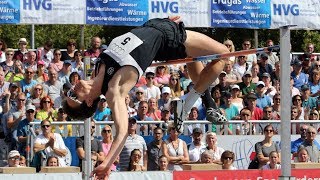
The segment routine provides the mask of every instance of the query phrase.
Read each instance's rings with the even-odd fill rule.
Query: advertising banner
[[[303,29],[301,28],[319,29],[320,27],[320,1],[318,0],[302,0],[304,1],[298,0],[271,0],[270,7],[271,5],[272,17],[272,21],[271,28],[278,28],[282,26],[292,25],[296,25],[296,28]]]
[[[174,16],[177,15],[181,17],[186,27],[210,27],[210,0],[149,0],[149,19],[156,18],[162,18],[170,16]]]
[[[173,180],[201,180],[205,179],[218,180],[236,180],[234,179],[253,180],[253,179],[260,180],[267,179],[272,180],[276,180],[281,175],[281,171],[279,170],[216,170],[214,171],[173,171]],[[320,178],[320,170],[318,169],[292,169],[292,176],[297,180],[315,180]]]
[[[23,24],[85,24],[85,10],[86,4],[85,0],[67,0],[69,1],[61,0],[20,0],[20,10],[21,14],[20,23]]]
[[[217,0],[211,0],[211,21],[212,19],[211,26],[214,27],[218,27],[239,28],[269,28],[271,23],[270,0],[235,0],[231,1]]]
[[[4,0],[0,0],[0,24],[16,24],[20,23],[20,1]]]
[[[114,25],[137,26],[141,25],[148,20],[148,0],[134,0],[136,1],[128,0],[87,0],[86,17],[86,24]]]

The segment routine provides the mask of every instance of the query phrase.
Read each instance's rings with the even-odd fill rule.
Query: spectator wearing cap
[[[63,64],[64,64],[62,60],[61,62],[61,50],[59,49],[55,49],[53,52],[54,56],[53,60],[50,62],[52,63],[50,63],[48,68],[51,69],[53,69],[58,72],[63,68]]]
[[[253,120],[261,120],[263,115],[263,112],[261,108],[257,107],[257,96],[254,94],[250,94],[246,96],[246,103],[248,108],[251,112],[252,121]]]
[[[106,98],[102,93],[99,97],[100,99],[98,104],[97,109],[94,114],[93,117],[94,120],[99,121],[107,121],[109,120],[111,116],[111,111],[109,107],[108,109],[108,106]]]
[[[46,73],[45,62],[42,60],[41,60],[37,62],[37,70],[35,75],[34,78],[38,83],[42,83],[48,80],[49,79],[48,75],[47,71]]]
[[[239,74],[241,78],[242,76],[243,78],[244,73],[247,71],[248,71],[249,66],[246,62],[247,58],[247,56],[239,56],[237,57],[237,61],[233,66],[233,70]]]
[[[311,97],[310,94],[311,96],[310,87],[306,84],[302,86],[301,89],[302,106],[303,107],[310,110],[310,109],[317,108],[317,104],[318,98],[316,97]]]
[[[201,128],[197,127],[192,130],[192,141],[191,143],[187,145],[190,161],[191,162],[199,162],[200,160],[201,155],[206,147],[205,145],[206,144],[202,142],[203,134],[203,130]]]
[[[229,60],[227,60],[225,64],[224,71],[225,73],[226,71],[226,81],[228,85],[231,85],[239,83],[242,81],[241,78],[240,74],[236,71],[233,71],[232,65],[234,64]]]
[[[67,83],[70,84],[69,78],[71,73],[72,66],[70,65],[72,64],[71,60],[67,60],[63,61],[63,66],[61,70],[59,71],[58,76],[59,81],[63,84]]]
[[[252,82],[252,73],[250,71],[246,71],[244,74],[243,78],[243,82],[239,83],[238,85],[240,88],[242,96],[246,96],[246,95],[251,93],[254,92],[255,88],[256,88],[256,84]]]
[[[72,136],[72,125],[68,124],[70,125],[57,125],[55,129],[55,132],[60,134],[63,137],[70,136],[68,137]],[[67,122],[68,120],[68,116],[64,111],[62,107],[60,107],[57,112],[57,121],[60,122]]]
[[[302,72],[302,62],[299,60],[295,60],[293,63],[293,71],[291,73],[291,77],[293,78],[294,82],[293,86],[299,89],[301,89],[301,86],[308,83],[308,75],[306,75],[306,74]]]
[[[271,51],[269,51],[265,53],[268,55],[268,63],[273,67],[271,68],[275,69],[275,63],[278,62],[279,62],[279,57],[276,55],[277,54]],[[270,38],[268,41],[267,39],[266,46],[269,47],[274,46],[274,44],[272,40]]]
[[[77,46],[76,40],[73,39],[69,39],[66,44],[67,46],[67,51],[62,52],[61,60],[63,61],[68,60],[74,60],[75,54],[74,54],[76,50],[76,46]]]
[[[132,118],[134,118],[139,121],[153,121],[155,120],[147,115],[149,106],[148,107],[148,102],[146,101],[140,101],[137,112],[137,115]],[[152,128],[152,126],[145,125],[141,125],[140,128],[140,134],[142,135],[146,135],[150,132],[146,130],[151,130]]]
[[[145,141],[143,137],[137,134],[136,135],[137,126],[138,128],[137,121],[135,118],[129,118],[128,133],[127,139],[126,140],[124,144],[124,148],[122,150],[120,154],[120,158],[119,165],[121,171],[128,169],[130,158],[131,151],[135,149],[139,149],[142,153],[142,156],[139,162],[139,165],[141,165],[145,168],[143,169],[147,169],[148,165],[147,163],[148,161],[147,146]]]
[[[311,67],[312,60],[311,59],[311,54],[306,52],[304,54],[300,55],[299,59],[302,63],[302,72],[306,73],[304,74],[309,74],[311,71],[312,70]]]
[[[20,153],[16,150],[11,150],[8,155],[8,165],[4,167],[20,167]]]
[[[218,78],[219,80],[219,84],[216,85],[216,88],[217,86],[220,90],[222,96],[224,96],[226,92],[230,92],[230,87],[228,82],[227,81],[227,73],[224,71],[222,71],[219,76]]]
[[[162,152],[161,143],[162,145],[163,132],[162,128],[158,127],[153,130],[153,134],[154,140],[149,143],[147,147],[148,161],[148,166],[147,170],[150,171],[155,171],[159,170],[159,159],[162,154],[163,154]]]
[[[316,69],[314,69],[311,74],[310,76],[310,80],[308,84],[310,88],[312,98],[313,97],[320,96],[320,70]],[[320,63],[320,61],[318,62]],[[320,64],[319,65],[320,68]]]
[[[146,100],[145,93],[144,89],[141,87],[137,87],[139,88],[136,88],[135,92],[135,96],[133,97],[133,101],[134,107],[137,111],[138,109],[139,104],[141,101],[145,101]]]
[[[169,108],[170,108],[171,98],[171,91],[169,87],[163,87],[162,90],[161,98],[158,101],[158,106],[160,110],[164,108],[164,107]]]
[[[272,102],[271,98],[265,94],[264,95],[265,89],[265,85],[263,81],[259,81],[257,84],[256,89],[257,103],[257,107],[261,108],[262,109],[267,106],[271,106]]]
[[[160,99],[161,92],[160,91],[159,87],[155,86],[154,83],[155,74],[152,72],[147,72],[146,75],[146,80],[147,84],[141,87],[144,89],[145,96],[147,101],[148,100],[151,98],[156,98],[157,100]]]
[[[239,111],[244,107],[244,104],[242,103],[244,103],[242,98],[238,97],[240,96],[240,87],[237,85],[231,85],[231,103],[235,106],[236,106]]]
[[[35,119],[36,109],[34,105],[30,104],[28,105],[27,105],[25,109],[26,111],[26,118],[25,118],[19,122],[17,129],[17,135],[19,144],[18,149],[21,155],[26,156],[26,148],[28,135],[31,133],[29,129],[30,122],[40,122],[39,120]],[[36,125],[32,127],[36,133],[37,134],[39,134],[40,130],[40,126]]]
[[[13,58],[13,59],[17,60],[21,60],[19,61],[24,62],[27,58],[28,49],[27,48],[28,43],[26,39],[27,38],[20,38],[18,42],[19,47],[18,51],[15,52]]]
[[[271,77],[269,73],[263,73],[262,76],[262,81],[263,81],[265,85],[264,94],[270,97],[271,101],[272,104],[273,95],[274,96],[277,92],[277,91],[275,87],[273,86],[272,85],[271,81]]]
[[[269,63],[269,57],[264,51],[261,55],[260,53],[259,60],[259,64],[258,62],[259,66],[259,79],[262,79],[262,74],[267,72],[267,73],[271,74],[269,73],[272,73],[273,69],[271,65]]]
[[[37,81],[33,79],[34,77],[34,72],[35,72],[31,67],[27,67],[29,68],[26,68],[24,75],[24,79],[19,82],[19,85],[23,93],[24,92],[26,94],[27,98],[30,98],[31,92],[33,87],[38,83]]]

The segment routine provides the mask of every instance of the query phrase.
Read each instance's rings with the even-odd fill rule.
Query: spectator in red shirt
[[[254,94],[249,94],[248,96],[247,94],[246,100],[248,107],[250,110],[252,114],[252,120],[261,120],[263,116],[263,112],[261,108],[256,107],[257,102],[256,99],[257,101],[257,96]]]

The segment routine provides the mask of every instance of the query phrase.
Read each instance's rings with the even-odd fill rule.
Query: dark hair
[[[46,166],[49,166],[49,160],[54,159],[54,158],[57,159],[58,167],[59,165],[59,161],[58,157],[54,156],[49,156],[46,163]]]
[[[93,115],[97,108],[98,103],[100,99],[101,98],[96,98],[93,102],[91,107],[87,106],[88,105],[84,102],[81,103],[80,106],[76,107],[73,108],[68,105],[67,100],[63,100],[62,103],[64,112],[72,119],[83,119],[91,117]]]
[[[74,76],[78,76],[78,79],[81,80],[81,75],[80,77],[79,73],[74,71],[75,72],[72,72],[69,76],[69,81],[71,84],[71,78]]]
[[[292,97],[292,104],[294,104],[294,100],[296,99],[296,97],[300,96],[298,97],[302,98],[302,96],[298,94]],[[302,102],[301,105],[302,107]]]
[[[274,132],[274,127],[270,124],[269,124],[265,126],[264,131],[264,132],[269,128],[267,127],[271,127]]]
[[[227,158],[226,157],[231,155],[233,159],[233,162],[235,160],[235,156],[234,152],[227,150],[223,152],[221,156],[221,162],[223,162],[223,159]]]
[[[139,151],[141,153],[141,157],[140,158],[142,157],[142,151],[139,149],[134,149],[131,151],[129,164],[128,171],[131,171],[133,169],[132,164],[132,159],[131,158],[132,156],[135,151]]]
[[[1,50],[0,48],[1,51],[5,51],[7,48],[7,44],[1,39],[0,38],[0,42],[3,44]]]

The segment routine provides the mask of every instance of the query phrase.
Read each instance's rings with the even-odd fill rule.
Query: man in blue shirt
[[[271,106],[271,98],[268,96],[264,94],[264,91],[265,85],[263,81],[259,81],[257,84],[256,89],[257,102],[256,106],[262,109],[267,106]]]
[[[291,152],[295,158],[297,155],[297,153],[299,149],[299,146],[304,142],[307,137],[307,131],[309,127],[309,126],[305,124],[304,124],[302,125],[301,125],[300,129],[300,133],[301,137],[300,138],[296,140],[291,142]],[[315,139],[314,141],[315,145],[320,149],[320,145]]]
[[[294,81],[294,85],[292,85],[300,90],[302,85],[307,84],[308,82],[308,76],[304,73],[302,71],[302,62],[299,60],[295,60],[293,63],[293,70],[291,74],[291,78],[292,77]]]
[[[27,98],[31,97],[30,96],[31,90],[37,83],[37,81],[35,80],[33,80],[34,74],[34,72],[32,68],[30,67],[28,67],[25,71],[24,75],[24,79],[21,80],[19,85],[20,85],[22,92],[24,92],[25,93]]]

